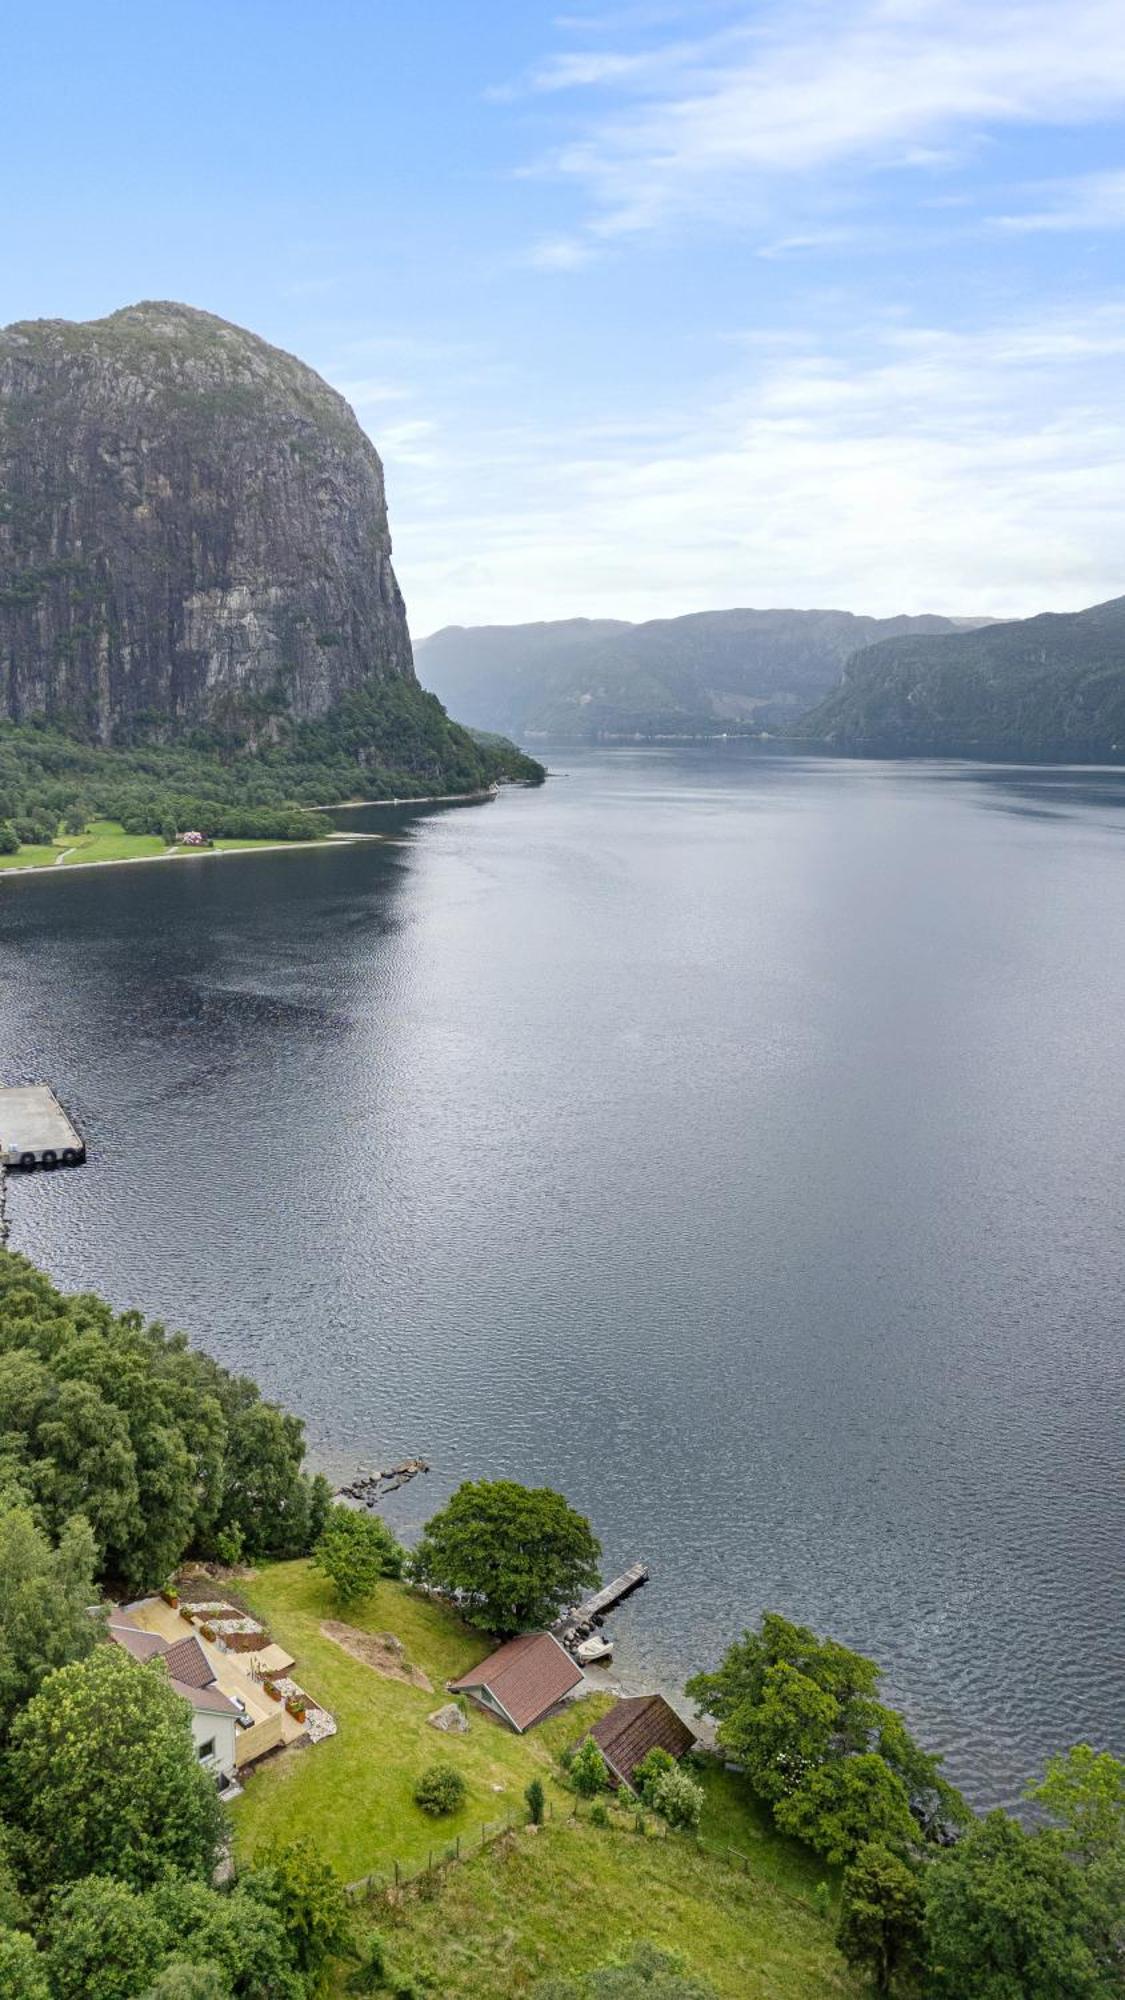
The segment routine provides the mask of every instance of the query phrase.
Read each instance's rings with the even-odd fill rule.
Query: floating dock
[[[646,1583],[650,1574],[647,1565],[639,1561],[596,1593],[566,1614],[553,1629],[555,1633],[565,1644],[572,1645],[587,1637],[601,1622],[605,1615]]]
[[[49,1086],[0,1086],[0,1166],[28,1171],[80,1165],[86,1158],[85,1144]]]

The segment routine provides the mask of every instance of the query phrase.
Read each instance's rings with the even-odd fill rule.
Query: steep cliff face
[[[234,325],[182,305],[146,302],[91,323],[25,322],[0,330],[0,714],[16,722],[41,713],[103,744],[178,734],[191,727],[237,720],[268,738],[273,718],[315,719],[348,691],[373,679],[415,682],[404,605],[393,573],[381,461],[344,400],[307,366]]]

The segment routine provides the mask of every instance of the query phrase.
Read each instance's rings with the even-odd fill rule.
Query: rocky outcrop
[[[350,690],[373,679],[415,681],[405,611],[393,570],[381,462],[346,403],[311,369],[244,330],[183,305],[148,302],[83,325],[54,320],[19,323],[0,331],[0,715],[19,722],[41,714],[101,743],[175,737],[194,727],[238,726],[267,741],[279,718],[314,719]]]

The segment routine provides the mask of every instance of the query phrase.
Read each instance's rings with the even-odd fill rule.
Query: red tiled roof
[[[175,1692],[190,1703],[195,1708],[203,1712],[236,1715],[240,1712],[236,1703],[223,1693],[216,1683],[201,1688],[187,1682],[173,1679],[171,1684]]]
[[[621,1781],[631,1783],[634,1771],[650,1750],[657,1747],[665,1750],[678,1760],[691,1748],[696,1739],[693,1731],[660,1694],[621,1699],[590,1731],[612,1772]]]
[[[531,1726],[583,1680],[582,1672],[551,1633],[528,1633],[509,1641],[459,1680],[449,1683],[451,1691],[471,1693],[485,1687],[520,1732]]]
[[[167,1646],[163,1656],[170,1677],[174,1680],[196,1688],[204,1688],[213,1684],[217,1678],[212,1667],[197,1638],[190,1635]]]

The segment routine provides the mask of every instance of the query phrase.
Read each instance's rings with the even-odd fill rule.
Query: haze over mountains
[[[847,659],[878,639],[953,634],[967,623],[939,616],[873,618],[836,610],[731,609],[635,624],[622,621],[580,619],[508,626],[448,627],[415,643],[415,655],[422,677],[451,711],[471,725],[528,740],[601,740],[782,731],[837,685]]]

